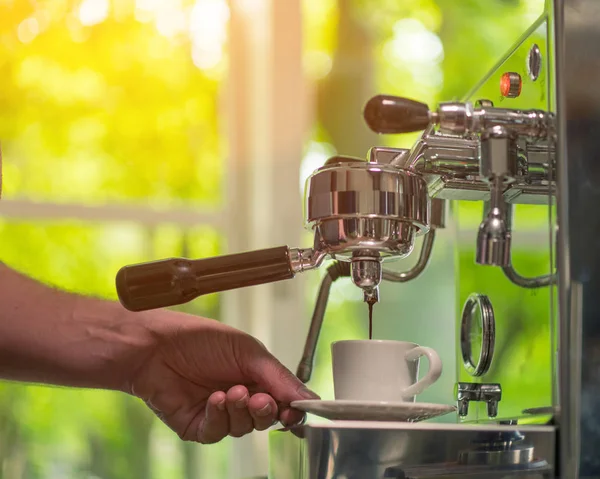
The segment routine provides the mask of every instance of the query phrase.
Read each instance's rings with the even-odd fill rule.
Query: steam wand
[[[346,262],[335,262],[327,268],[327,272],[321,283],[306,340],[302,358],[298,366],[296,375],[302,382],[307,383],[310,379],[312,372],[316,348],[320,334],[331,288],[333,283],[340,278],[345,277],[351,277],[350,264]]]

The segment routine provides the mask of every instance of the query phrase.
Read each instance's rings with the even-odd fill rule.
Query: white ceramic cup
[[[437,353],[432,349],[409,342],[385,340],[346,340],[332,343],[332,351],[334,390],[336,400],[348,400],[394,402],[415,402],[415,396],[421,393],[442,375],[442,363]],[[429,363],[429,370],[425,376],[418,381],[419,361],[421,356],[427,356]]]

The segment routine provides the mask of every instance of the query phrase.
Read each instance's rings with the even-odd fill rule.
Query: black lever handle
[[[384,134],[389,134],[408,133],[426,129],[430,122],[430,114],[429,107],[425,104],[413,100],[387,95],[379,95],[370,99],[365,106],[364,114],[364,118],[370,129],[377,133]]]
[[[123,267],[116,276],[116,286],[119,299],[122,305],[130,311],[143,311],[184,304],[202,295],[293,278],[294,274],[290,262],[289,247],[280,247],[199,260],[192,260],[177,258]]]

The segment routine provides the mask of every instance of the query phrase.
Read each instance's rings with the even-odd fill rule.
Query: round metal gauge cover
[[[463,309],[461,327],[461,349],[464,367],[472,376],[476,377],[483,376],[490,368],[493,358],[495,346],[495,318],[492,303],[486,295],[478,294],[472,294],[467,300]],[[475,335],[481,342],[480,349],[475,359],[473,350]],[[479,325],[481,333],[474,333],[473,329]],[[474,323],[478,314],[479,316],[479,324]]]

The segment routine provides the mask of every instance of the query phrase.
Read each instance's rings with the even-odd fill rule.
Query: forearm
[[[152,346],[152,337],[145,325],[146,316],[128,312],[117,303],[89,298],[52,289],[26,277],[0,264],[0,378],[13,380],[71,386],[123,390],[128,391],[128,382]]]

